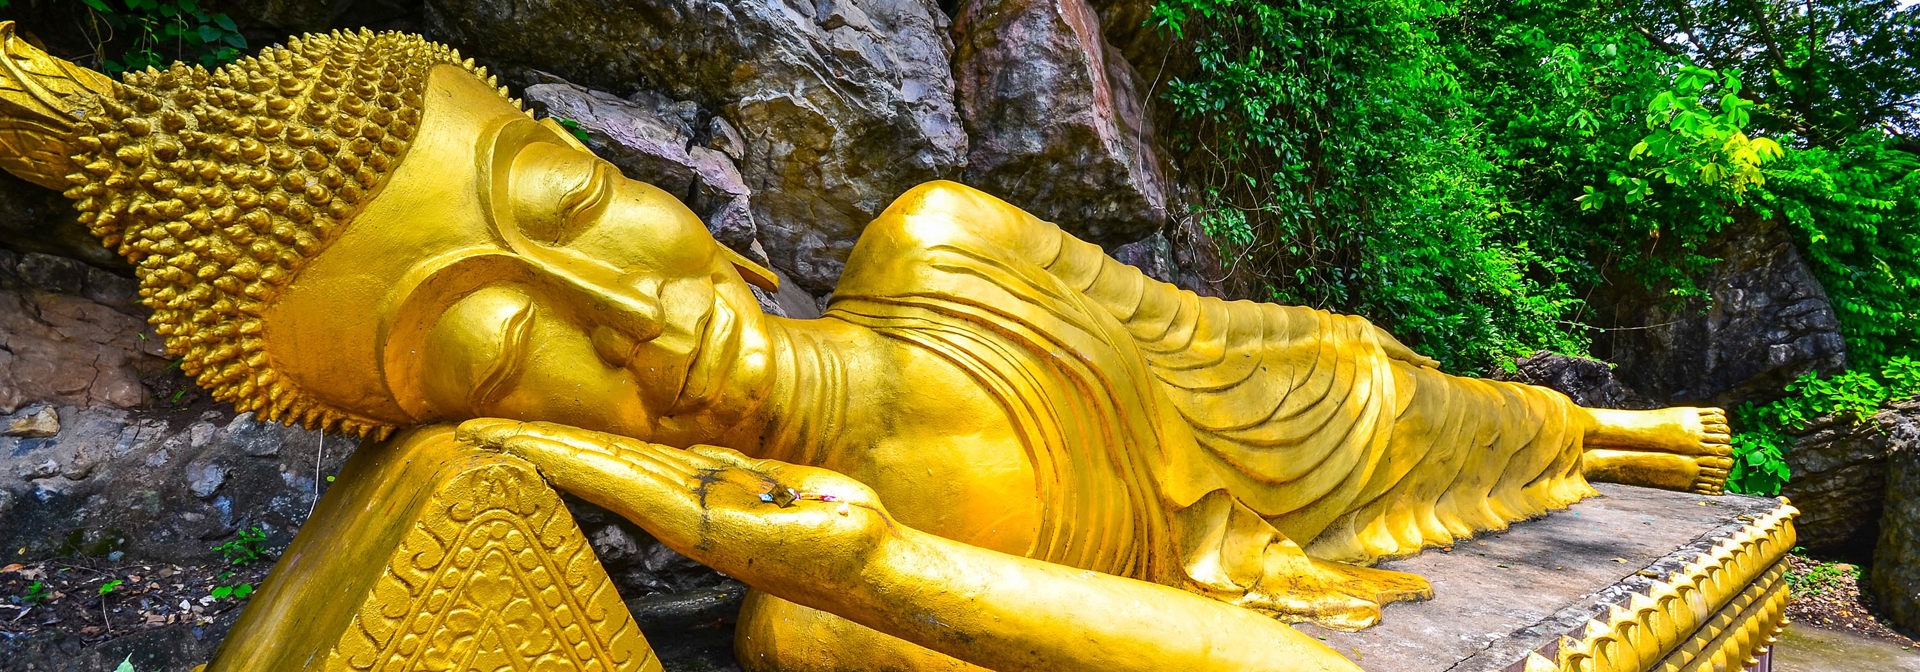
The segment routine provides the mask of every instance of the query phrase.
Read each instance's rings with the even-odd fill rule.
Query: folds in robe
[[[1579,472],[1585,414],[1563,396],[1542,388],[1444,375],[1366,320],[1312,309],[1201,297],[1146,277],[1048,224],[969,189],[916,190],[865,232],[826,316],[857,323],[937,354],[969,374],[1011,417],[1035,470],[1046,511],[1032,557],[1156,582],[1248,585],[1259,573],[1260,554],[1231,540],[1260,539],[1302,546],[1313,558],[1362,563],[1413,552],[1565,506],[1593,493]],[[942,199],[937,207],[917,208],[914,199]]]

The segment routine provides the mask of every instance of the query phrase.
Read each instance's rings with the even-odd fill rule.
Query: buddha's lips
[[[737,355],[739,336],[732,311],[716,299],[713,304],[702,318],[697,333],[696,345],[682,382],[681,388],[673,404],[673,413],[678,414],[701,409],[713,402],[712,397],[726,371],[728,363]]]
[[[687,364],[687,383],[682,390],[682,401],[691,401],[695,407],[708,407],[735,357],[739,357],[739,332],[732,309],[720,301],[714,301],[714,309],[708,313],[707,325],[701,334],[698,350],[693,353],[693,363]]]

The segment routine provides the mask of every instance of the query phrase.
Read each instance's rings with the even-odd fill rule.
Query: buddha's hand
[[[457,437],[482,448],[499,450],[531,462],[554,486],[615,512],[641,526],[665,545],[695,560],[777,595],[785,589],[831,590],[840,580],[850,581],[895,533],[895,525],[869,487],[837,472],[769,460],[752,460],[733,450],[708,446],[681,449],[552,423],[481,419],[462,423]]]
[[[1387,356],[1392,359],[1408,363],[1420,368],[1439,368],[1438,360],[1415,352],[1391,334],[1383,329],[1373,326],[1375,337]]]

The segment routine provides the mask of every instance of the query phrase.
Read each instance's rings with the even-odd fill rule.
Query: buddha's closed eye
[[[575,150],[551,143],[535,142],[523,148],[513,162],[509,194],[514,220],[511,225],[523,238],[543,245],[564,246],[599,218],[610,200],[610,182],[613,176],[612,165]]]
[[[519,374],[526,356],[535,307],[530,297],[523,289],[515,287],[489,287],[472,292],[449,307],[431,327],[423,344],[425,360],[432,363],[422,371],[425,395],[431,405],[442,412],[463,411],[469,413],[480,413],[506,394]]]

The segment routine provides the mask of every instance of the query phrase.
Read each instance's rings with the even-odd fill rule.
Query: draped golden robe
[[[1579,470],[1586,414],[1563,395],[1542,388],[1451,376],[1433,369],[1364,319],[1305,308],[1202,297],[1147,277],[1055,227],[1011,208],[978,208],[987,195],[966,188],[922,188],[907,196],[862,235],[827,314],[931,351],[968,373],[1010,416],[1038,478],[1045,514],[1032,558],[1173,585],[1184,584],[1235,602],[1280,571],[1270,555],[1305,552],[1313,558],[1361,564],[1415,552],[1560,508],[1594,493]],[[977,213],[961,223],[940,212]]]

